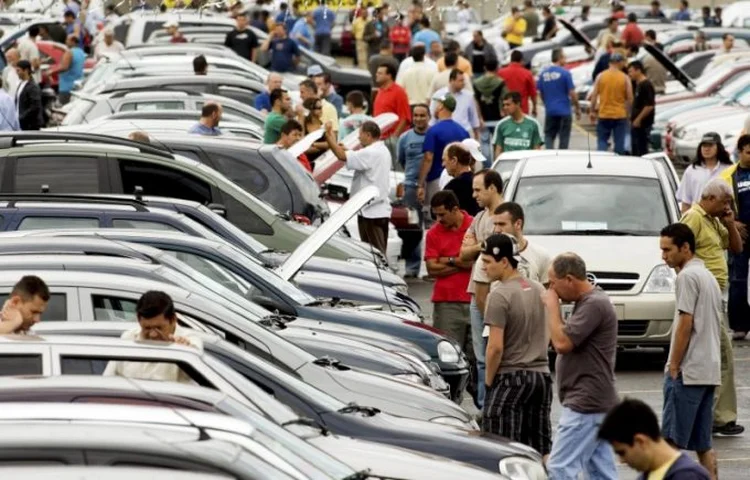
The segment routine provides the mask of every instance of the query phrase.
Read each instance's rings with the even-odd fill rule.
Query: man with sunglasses
[[[139,326],[122,334],[121,338],[129,340],[174,343],[193,347],[201,352],[203,348],[202,342],[197,336],[192,336],[190,331],[177,325],[177,317],[172,299],[166,293],[159,291],[148,291],[142,295],[136,306],[136,313]],[[137,362],[119,361],[110,361],[102,375],[107,376],[117,376],[148,380],[168,381],[189,384],[193,383],[190,377],[175,363]]]

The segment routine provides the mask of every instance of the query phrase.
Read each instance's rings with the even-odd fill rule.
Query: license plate
[[[561,307],[562,320],[565,321],[572,315],[574,308],[574,304],[562,304]]]

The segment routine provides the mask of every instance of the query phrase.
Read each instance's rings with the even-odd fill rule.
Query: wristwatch
[[[455,266],[455,258],[453,257],[449,257],[448,261],[448,265],[452,267]]]

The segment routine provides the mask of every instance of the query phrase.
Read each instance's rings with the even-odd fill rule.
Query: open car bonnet
[[[286,150],[292,154],[294,158],[298,157],[308,150],[313,144],[324,136],[325,130],[321,128],[310,133],[293,145]]]
[[[564,19],[558,18],[557,21],[567,29],[573,36],[577,42],[582,44],[590,48],[592,53],[596,51],[596,49],[588,37],[584,34],[568,21]]]
[[[373,186],[368,186],[353,196],[335,212],[311,235],[296,249],[276,271],[279,276],[288,281],[296,274],[299,270],[325,243],[343,227],[346,222],[379,194],[377,187]]]
[[[695,90],[695,85],[693,81],[687,73],[679,67],[666,55],[660,50],[652,45],[643,43],[643,48],[668,70],[672,74],[673,78],[680,82],[685,88],[691,91]]]

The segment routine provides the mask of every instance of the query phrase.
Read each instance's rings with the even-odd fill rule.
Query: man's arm
[[[486,352],[485,355],[485,386],[490,387],[493,383],[501,364],[504,348],[504,329],[496,326],[490,325],[490,329]]]
[[[451,275],[460,272],[460,271],[470,269],[472,264],[471,262],[467,263],[462,261],[456,257],[441,257],[435,258],[426,259],[426,265],[429,275],[435,277],[442,277]],[[454,265],[450,265],[450,259],[453,258]]]
[[[331,122],[327,122],[325,126],[325,139],[330,149],[339,160],[346,162],[347,158],[345,149],[340,145],[338,144],[335,133],[334,133]]]
[[[730,208],[726,214],[721,219],[722,224],[725,226],[728,232],[728,248],[732,254],[733,253],[737,254],[743,252],[743,242],[737,226],[733,210]]]
[[[628,111],[632,107],[633,101],[633,95],[632,84],[629,78],[628,78],[626,82],[626,108]]]
[[[597,104],[598,100],[598,90],[599,76],[597,76],[594,85],[593,89],[590,94],[590,109],[589,113],[591,121],[595,121],[596,117]]]
[[[478,257],[481,251],[481,247],[474,232],[470,226],[470,230],[465,234],[460,251],[460,256],[461,260],[468,261],[475,261]]]
[[[420,201],[423,201],[425,196],[426,179],[429,172],[431,168],[433,161],[433,152],[427,151],[424,154],[422,164],[420,169],[418,185],[418,197]]]
[[[556,292],[552,289],[548,289],[543,295],[543,301],[546,307],[547,313],[548,326],[550,331],[550,340],[557,354],[566,354],[571,352],[575,347],[575,345],[570,337],[564,332],[564,324],[562,320],[559,303],[559,298]]]
[[[490,284],[482,282],[475,282],[475,300],[478,310],[484,314],[486,307],[486,303],[490,288]]]
[[[269,50],[271,40],[272,40],[273,35],[269,34],[261,45],[260,48],[261,51],[265,52]]]
[[[64,54],[62,58],[59,66],[55,69],[50,69],[49,74],[57,73],[61,73],[69,70],[72,62],[72,52],[68,49]]]
[[[679,324],[676,328],[674,339],[671,349],[671,356],[669,370],[670,375],[674,380],[678,376],[682,362],[688,346],[693,326],[693,315],[680,311],[679,316]]]

